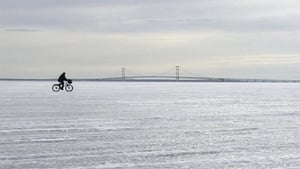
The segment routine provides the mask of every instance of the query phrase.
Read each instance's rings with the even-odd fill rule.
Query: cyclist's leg
[[[62,91],[64,87],[64,82],[63,81],[59,81],[59,86]]]

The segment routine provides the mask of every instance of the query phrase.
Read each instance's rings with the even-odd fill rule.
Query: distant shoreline
[[[105,79],[71,79],[74,81],[78,81],[97,82],[190,82],[205,83],[209,82],[226,83],[234,82],[249,83],[300,83],[300,80],[278,80],[258,79],[222,79],[202,80],[191,80],[183,79],[179,80],[171,79],[116,79],[109,78]],[[28,78],[29,79],[9,78],[0,78],[0,81],[57,81],[57,79],[34,79]]]

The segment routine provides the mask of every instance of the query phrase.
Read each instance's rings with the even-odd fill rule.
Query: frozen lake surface
[[[300,84],[268,83],[158,83],[74,82],[74,91],[70,93],[63,92],[55,93],[51,90],[52,82],[9,82],[1,81],[0,89],[0,169],[7,169],[99,169],[182,169],[245,168],[264,169],[268,168],[279,169],[300,169]]]

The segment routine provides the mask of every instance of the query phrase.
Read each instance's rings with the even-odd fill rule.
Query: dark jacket
[[[65,77],[65,73],[63,73],[59,76],[58,81],[61,82],[69,80]]]

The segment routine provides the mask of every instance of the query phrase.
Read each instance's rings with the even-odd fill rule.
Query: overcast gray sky
[[[293,0],[156,0],[5,0],[0,0],[0,77],[33,78],[54,78],[64,71],[71,77],[100,77],[120,74],[122,66],[133,72],[139,74],[159,74],[163,72],[175,73],[175,66],[179,64],[182,68],[182,74],[192,73],[204,76],[243,78],[300,79],[300,1]]]

